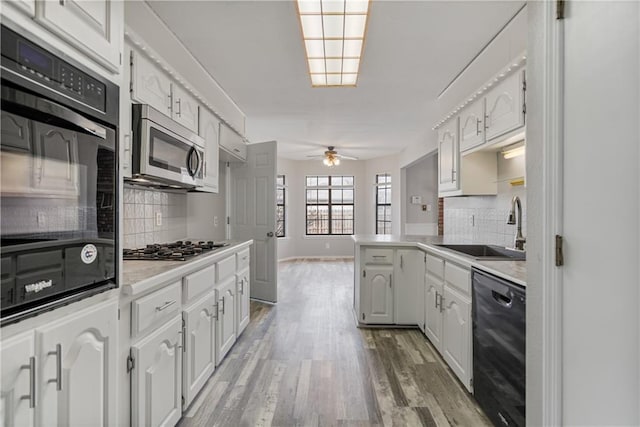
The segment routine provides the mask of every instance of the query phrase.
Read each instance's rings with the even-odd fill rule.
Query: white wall
[[[399,160],[397,155],[392,155],[369,160],[365,161],[366,178],[364,208],[366,213],[364,227],[360,228],[360,233],[369,234],[375,234],[375,211],[376,193],[375,178],[376,174],[380,174],[387,173],[391,175],[391,184],[392,234],[400,234],[401,196],[401,177],[399,165]]]
[[[405,233],[412,235],[437,235],[438,229],[438,158],[437,154],[433,154],[417,162],[406,168],[405,189],[406,197],[402,205],[406,211],[405,218]],[[422,204],[411,204],[411,196],[418,196],[422,197]],[[422,205],[430,205],[431,211],[422,211]]]
[[[400,172],[397,155],[363,161],[342,161],[340,165],[332,168],[325,167],[320,160],[302,161],[278,158],[278,174],[284,174],[286,183],[286,212],[287,218],[286,237],[278,239],[278,259],[295,257],[338,256],[353,256],[354,245],[351,236],[306,236],[305,221],[305,176],[310,175],[353,175],[355,179],[355,234],[371,234],[375,232],[375,174],[390,173],[392,180],[392,229],[395,234],[400,234]]]
[[[366,162],[343,160],[340,165],[328,168],[320,160],[296,161],[278,158],[278,174],[284,174],[287,185],[287,238],[279,238],[278,251],[279,260],[291,257],[340,256],[353,256],[354,244],[351,236],[306,236],[305,176],[310,175],[353,175],[355,182],[355,233],[365,233],[366,209],[366,185],[367,181],[366,170]]]
[[[219,192],[215,193],[193,192],[187,193],[187,235],[193,238],[198,238],[202,240],[213,240],[215,241],[224,240],[226,236],[225,230],[226,214],[226,168],[224,162],[219,162]]]

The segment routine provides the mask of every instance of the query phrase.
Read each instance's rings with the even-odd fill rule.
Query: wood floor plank
[[[220,426],[347,426],[351,427],[378,426],[489,426],[489,422],[421,332],[413,329],[357,329],[352,311],[353,297],[353,261],[340,259],[333,261],[290,261],[279,265],[279,303],[274,305],[251,301],[251,322],[179,423],[181,427]]]

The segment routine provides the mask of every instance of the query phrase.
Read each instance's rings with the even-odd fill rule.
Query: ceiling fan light
[[[340,159],[336,157],[333,160],[334,165],[340,165]]]
[[[331,166],[330,159],[327,157],[326,156],[323,160],[323,163],[327,166]]]

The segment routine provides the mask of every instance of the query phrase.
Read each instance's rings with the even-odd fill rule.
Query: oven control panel
[[[84,72],[6,27],[2,25],[2,57],[3,67],[24,76],[40,85],[48,87],[64,95],[100,111],[106,112],[106,85]]]

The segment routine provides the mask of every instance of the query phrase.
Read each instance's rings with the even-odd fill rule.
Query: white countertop
[[[123,261],[123,267],[121,288],[125,295],[138,295],[158,286],[170,282],[177,280],[185,275],[203,268],[242,249],[251,245],[253,240],[246,241],[229,241],[230,245],[226,247],[195,257],[186,261],[130,260]]]
[[[462,253],[438,246],[440,244],[465,244],[469,242],[452,241],[440,236],[414,236],[392,235],[367,235],[360,234],[351,236],[357,245],[370,246],[416,247],[428,251],[465,266],[474,267],[515,283],[526,288],[526,261],[498,260],[479,260],[471,256]]]

